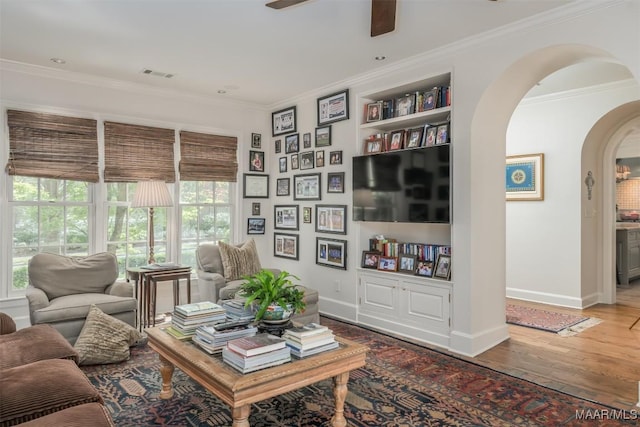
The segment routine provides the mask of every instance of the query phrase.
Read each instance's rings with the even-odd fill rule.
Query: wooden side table
[[[155,326],[157,286],[157,282],[169,281],[173,281],[173,305],[179,305],[179,292],[180,280],[185,279],[187,283],[187,302],[191,303],[191,267],[187,266],[179,266],[174,268],[152,269],[141,267],[131,268],[127,269],[127,280],[135,280],[135,294],[139,301],[138,329],[141,330],[149,326]]]

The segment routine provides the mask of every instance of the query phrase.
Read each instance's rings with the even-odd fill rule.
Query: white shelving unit
[[[359,268],[357,272],[358,278],[358,302],[357,319],[359,323],[444,347],[449,347],[451,325],[452,287],[454,282],[402,273]],[[358,247],[357,255],[369,249],[369,239],[377,235],[395,239],[399,242],[451,245],[452,225],[439,223],[406,223],[359,221],[354,224]],[[364,141],[371,135],[450,121],[452,107],[446,106],[405,116],[367,123],[363,116],[358,131],[358,152],[363,153]],[[396,98],[418,91],[427,91],[437,86],[449,86],[451,81],[451,73],[444,73],[420,80],[362,95],[358,100],[359,110],[364,112],[367,104],[385,99]],[[450,135],[450,141],[455,144],[454,137]],[[455,263],[455,251],[451,261]]]

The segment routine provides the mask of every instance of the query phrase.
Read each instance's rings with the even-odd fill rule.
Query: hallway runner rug
[[[507,323],[558,333],[568,328],[590,319],[589,318],[561,313],[512,304],[507,304],[506,309],[506,319]]]
[[[582,399],[466,361],[461,358],[396,339],[359,327],[322,317],[320,322],[330,327],[336,334],[369,346],[366,366],[351,372],[345,406],[345,416],[350,427],[488,426],[495,427],[620,426],[635,425],[635,421],[622,418],[594,420],[594,416],[614,408]],[[158,355],[147,346],[133,347],[130,360],[118,364],[91,366],[82,368],[101,394],[116,425],[120,427],[169,426],[231,426],[232,420],[229,407],[176,368],[173,377],[174,398],[162,400],[158,397],[161,387]],[[252,427],[294,427],[328,426],[334,411],[332,381],[327,380],[251,405],[249,420]]]

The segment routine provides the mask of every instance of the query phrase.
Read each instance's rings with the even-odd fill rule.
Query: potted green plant
[[[287,320],[293,314],[303,311],[306,305],[304,301],[304,292],[297,288],[290,279],[293,278],[299,280],[297,276],[292,275],[285,271],[280,272],[277,276],[270,270],[264,269],[253,275],[243,277],[247,281],[241,285],[240,290],[241,294],[246,298],[245,307],[253,306],[256,312],[255,321],[265,320],[278,321]]]

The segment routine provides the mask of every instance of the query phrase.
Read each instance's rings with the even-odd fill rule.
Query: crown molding
[[[639,88],[638,82],[632,78],[622,80],[573,89],[532,97],[526,97],[521,100],[520,105],[525,106],[564,100],[589,95],[617,90],[638,90]]]

